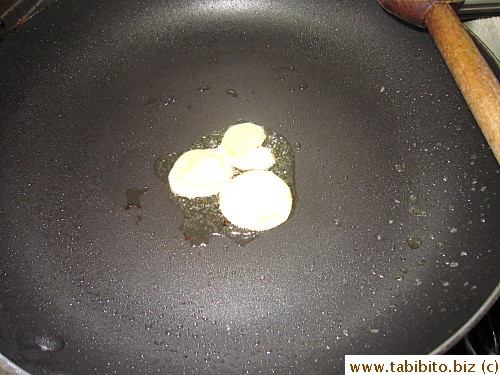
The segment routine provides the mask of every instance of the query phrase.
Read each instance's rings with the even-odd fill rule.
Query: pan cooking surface
[[[228,1],[151,1],[146,5],[124,0],[119,2],[60,2],[0,43],[0,81],[2,170],[0,352],[32,373],[84,374],[225,373],[330,373],[342,370],[345,353],[428,353],[443,343],[470,319],[498,284],[498,228],[493,224],[500,207],[498,167],[428,35],[390,18],[374,2]],[[297,203],[293,216],[283,225],[242,247],[227,239],[212,239],[205,249],[187,247],[178,228],[183,216],[154,174],[153,163],[159,156],[188,148],[192,140],[240,120],[253,121],[285,136],[295,148]],[[138,206],[125,210],[127,189],[144,189]]]

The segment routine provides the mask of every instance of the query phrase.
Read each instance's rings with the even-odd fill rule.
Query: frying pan
[[[0,46],[1,158],[2,164],[0,352],[32,374],[299,373],[328,374],[342,371],[344,354],[383,353],[442,353],[460,338],[499,296],[498,213],[500,208],[498,166],[427,33],[388,16],[374,1],[302,1],[213,0],[80,2],[68,0],[55,4],[4,40]],[[241,120],[255,122],[284,135],[295,148],[297,203],[290,220],[242,247],[224,238],[212,238],[206,247],[193,248],[186,244],[178,227],[183,217],[152,168],[156,158],[169,152],[186,150],[196,138]],[[124,209],[127,189],[147,187],[139,208]]]

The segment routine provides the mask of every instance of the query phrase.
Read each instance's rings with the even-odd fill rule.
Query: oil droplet
[[[459,263],[457,262],[450,262],[449,266],[452,268],[458,267]]]
[[[451,233],[457,233],[458,231],[459,230],[455,227],[452,227],[450,230]]]
[[[198,90],[200,92],[208,91],[210,88],[207,84],[206,86],[199,87]]]
[[[416,237],[412,237],[407,240],[407,242],[409,246],[412,250],[418,249],[421,245],[421,241],[420,239]]]
[[[351,332],[349,331],[351,330],[345,329],[343,331],[344,336],[349,336]]]
[[[140,199],[141,195],[148,191],[148,187],[142,187],[140,188],[128,188],[126,191],[127,204],[124,207],[125,209],[138,208],[140,209],[141,207]]]
[[[416,206],[410,206],[408,211],[409,211],[410,214],[416,216],[426,216],[427,214],[427,212],[420,208]]]
[[[444,281],[442,285],[445,287],[449,286],[450,283],[446,281],[445,282]]]
[[[226,92],[229,96],[234,97],[238,97],[238,92],[237,94],[236,90],[232,89],[227,89]]]
[[[394,169],[399,172],[404,172],[406,169],[406,165],[403,163],[399,163],[401,164],[396,164],[394,165]]]
[[[404,276],[402,275],[397,275],[393,278],[398,281],[402,281],[404,278]]]
[[[46,334],[40,335],[35,337],[35,342],[39,347],[43,351],[55,352],[60,350],[64,348],[65,343],[62,337],[58,335],[53,335]]]
[[[159,103],[161,101],[161,97],[159,96],[151,98],[147,99],[144,103],[144,106],[152,106]]]

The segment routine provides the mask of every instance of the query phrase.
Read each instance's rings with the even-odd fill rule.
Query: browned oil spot
[[[126,209],[136,208],[140,209],[141,207],[140,199],[141,195],[148,191],[148,187],[143,187],[139,188],[128,188],[126,191],[127,204],[123,208]]]

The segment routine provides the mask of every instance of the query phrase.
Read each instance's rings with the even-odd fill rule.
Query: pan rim
[[[431,355],[436,355],[443,354],[450,349],[456,344],[469,332],[473,329],[492,307],[495,303],[500,297],[500,282],[498,282],[496,286],[492,292],[489,296],[470,318],[466,323],[462,325],[459,329],[438,346],[429,353]]]
[[[450,349],[456,344],[470,331],[474,328],[481,319],[492,307],[500,297],[500,281],[491,294],[476,312],[465,324],[446,340],[428,354],[431,355],[438,355],[443,354]],[[10,371],[5,374],[7,375],[31,375],[9,359],[0,353],[0,370]]]
[[[1,370],[3,375],[3,371],[8,371],[4,374],[9,375],[32,375],[21,368],[16,364],[6,357],[1,353],[0,354],[0,369]]]

